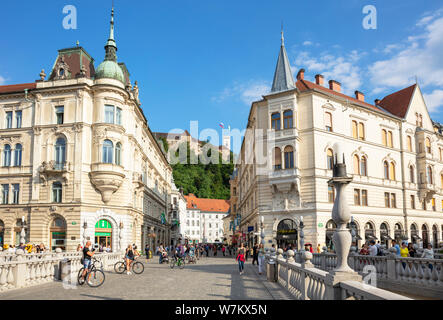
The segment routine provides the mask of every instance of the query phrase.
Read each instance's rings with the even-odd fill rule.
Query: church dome
[[[109,60],[105,60],[100,64],[96,70],[95,80],[96,79],[109,78],[113,79],[118,80],[124,84],[125,82],[125,78],[123,72],[121,68],[115,61]]]

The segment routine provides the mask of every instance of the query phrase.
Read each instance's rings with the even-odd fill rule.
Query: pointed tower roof
[[[289,60],[286,51],[284,41],[284,33],[282,29],[281,36],[281,46],[278,59],[276,68],[272,87],[271,92],[277,92],[290,90],[295,88],[295,83],[290,66]]]

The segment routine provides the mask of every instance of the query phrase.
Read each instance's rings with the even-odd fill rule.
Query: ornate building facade
[[[105,45],[105,60],[95,70],[93,58],[80,46],[60,50],[49,77],[42,71],[39,81],[24,84],[0,86],[0,182],[1,196],[0,213],[1,243],[19,244],[21,228],[25,229],[27,243],[44,244],[52,249],[74,250],[81,243],[90,240],[94,243],[112,246],[112,250],[121,250],[131,242],[141,246],[149,242],[169,242],[170,228],[169,222],[161,218],[163,212],[167,218],[168,197],[171,190],[172,170],[149,128],[147,121],[140,106],[137,82],[132,86],[126,64],[117,62],[117,47],[114,37],[114,9],[112,13],[109,39]]]
[[[329,80],[329,86],[325,85],[323,75],[317,75],[312,83],[304,77],[305,70],[301,69],[294,81],[282,37],[282,42],[271,92],[252,104],[248,120],[247,129],[236,170],[235,181],[230,182],[238,189],[233,196],[237,205],[236,210],[241,217],[240,228],[244,241],[252,241],[248,230],[260,231],[260,217],[264,216],[266,244],[273,243],[284,246],[290,243],[297,245],[299,220],[303,216],[305,242],[332,247],[331,237],[335,226],[330,216],[336,191],[327,183],[331,177],[334,155],[344,156],[348,170],[353,179],[347,190],[347,198],[351,206],[360,243],[373,239],[389,246],[392,239],[439,245],[443,238],[443,137],[440,125],[431,120],[420,87],[416,84],[392,94],[372,104],[366,102],[363,93],[356,91],[354,98],[341,93],[341,84],[334,80]]]

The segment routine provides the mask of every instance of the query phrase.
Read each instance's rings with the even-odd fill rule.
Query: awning
[[[366,238],[372,240],[378,240],[378,238],[373,235],[369,234],[365,235]]]
[[[394,240],[387,234],[382,234],[381,237],[382,240]]]
[[[423,238],[421,238],[416,234],[412,234],[414,235],[411,235],[413,239],[423,240],[421,239]]]

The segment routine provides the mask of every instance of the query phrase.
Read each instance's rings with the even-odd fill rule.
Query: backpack
[[[381,247],[377,246],[377,256],[383,256],[383,249],[382,251]]]

